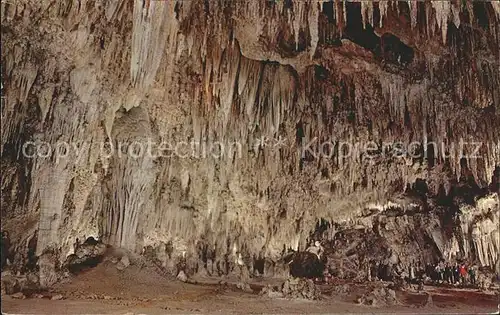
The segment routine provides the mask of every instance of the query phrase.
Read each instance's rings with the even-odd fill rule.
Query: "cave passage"
[[[375,32],[373,26],[368,23],[364,26],[362,22],[361,5],[358,3],[347,2],[346,4],[347,12],[347,24],[344,29],[342,38],[347,39],[372,52],[376,58],[386,62],[403,65],[408,65],[414,60],[414,50],[409,46],[404,43],[396,36],[389,33],[385,33],[381,36],[378,36]]]

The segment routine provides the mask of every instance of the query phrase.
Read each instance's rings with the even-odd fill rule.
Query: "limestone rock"
[[[279,290],[270,285],[266,285],[268,286],[263,287],[259,293],[259,295],[264,296],[266,296],[270,298],[281,298],[283,297],[283,293]]]
[[[56,267],[58,265],[59,257],[59,251],[51,247],[42,253],[38,260],[40,280],[40,286],[43,288],[47,288],[56,283],[62,276],[57,272]]]
[[[291,276],[296,277],[300,277],[313,278],[322,277],[323,273],[325,267],[323,262],[318,259],[317,255],[309,252],[295,252],[285,256],[285,260],[289,266]]]
[[[18,292],[11,295],[11,297],[15,299],[24,299],[26,298],[24,294],[22,292]]]
[[[332,292],[332,295],[348,295],[352,290],[350,285],[348,284],[342,284],[338,285],[334,285]]]
[[[38,274],[34,273],[28,273],[26,276],[27,283],[32,286],[38,286],[39,282],[39,278]]]
[[[70,271],[75,273],[81,271],[82,269],[89,268],[96,266],[103,258],[107,248],[105,244],[95,241],[89,241],[82,244],[76,249],[75,253],[68,256],[66,260],[65,264]]]
[[[236,286],[239,289],[245,292],[249,293],[253,293],[253,291],[248,283],[244,282],[238,282]]]
[[[356,300],[360,304],[374,306],[391,306],[400,304],[396,296],[396,292],[391,289],[383,287],[377,287],[372,289],[367,293],[364,294]]]
[[[313,280],[309,279],[299,278],[289,278],[283,283],[282,288],[282,292],[284,297],[289,298],[294,298],[292,299],[300,298],[312,300],[316,300],[321,298],[321,293],[318,287],[314,284]]]
[[[130,265],[130,261],[127,255],[124,255],[116,265],[116,268],[119,270],[123,270],[129,266]]]
[[[6,273],[2,272],[1,281],[2,290],[4,290],[6,294],[13,294],[19,291],[20,287],[18,283],[17,277],[16,277],[9,273]]]
[[[60,300],[64,299],[63,295],[59,294],[55,294],[57,295],[53,295],[51,298],[51,300]]]
[[[182,282],[186,282],[188,281],[188,277],[187,276],[184,272],[184,271],[181,270],[178,274],[177,276],[177,280],[181,281]]]

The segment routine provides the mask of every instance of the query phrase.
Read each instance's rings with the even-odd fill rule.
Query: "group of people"
[[[463,286],[468,285],[477,286],[477,267],[463,262],[447,263],[440,261],[435,264],[430,264],[424,265],[420,263],[411,263],[405,268],[400,262],[393,264],[387,260],[382,262],[371,261],[368,273],[369,282],[373,279],[377,280],[392,281],[399,279],[405,280],[409,284],[422,284],[425,282],[432,282],[438,284],[446,283],[451,285],[455,285],[459,284]]]
[[[444,261],[440,261],[440,262],[434,265],[434,271],[431,277],[432,279],[441,283],[446,282],[450,284],[455,284],[459,283],[463,285],[476,285],[476,269],[474,266],[470,266],[463,262],[461,263],[456,262],[455,264],[445,263]]]
[[[452,264],[442,260],[434,264],[427,264],[424,269],[421,265],[410,264],[408,272],[408,282],[411,283],[419,282],[419,280],[423,280],[426,278],[437,283],[446,283],[454,285],[456,284],[465,285],[477,285],[477,268],[471,265],[468,265],[464,262],[456,262]]]
[[[369,281],[373,278],[388,281],[394,281],[398,278],[405,280],[410,284],[422,284],[426,281],[432,281],[439,284],[446,283],[453,285],[459,284],[477,286],[477,267],[463,262],[448,263],[442,260],[435,264],[422,265],[421,263],[415,264],[415,262],[409,264],[408,269],[405,270],[398,258],[393,254],[382,262],[371,261],[368,273]],[[323,261],[324,249],[320,242],[317,241],[312,243],[305,251],[316,255],[319,261]]]

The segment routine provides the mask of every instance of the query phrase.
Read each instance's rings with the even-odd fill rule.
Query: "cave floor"
[[[111,265],[102,264],[94,268],[86,271],[71,279],[57,285],[49,292],[43,292],[44,298],[36,298],[16,299],[10,296],[2,296],[2,314],[114,314],[139,313],[154,314],[177,313],[211,313],[234,314],[265,313],[423,313],[431,314],[442,313],[492,313],[498,311],[499,297],[498,293],[486,293],[468,289],[425,287],[425,294],[411,291],[398,292],[397,297],[401,304],[396,306],[383,306],[377,307],[360,305],[355,302],[360,293],[366,288],[366,284],[349,284],[350,294],[331,294],[332,288],[327,285],[320,286],[325,297],[320,301],[294,300],[279,298],[271,298],[241,291],[234,286],[236,279],[227,279],[228,286],[222,286],[208,278],[202,283],[196,284],[184,283],[161,276],[155,269],[130,266],[121,272]],[[251,285],[256,293],[259,287],[266,284],[278,284],[280,279],[267,280],[257,279]],[[432,295],[433,304],[425,306],[428,294]],[[51,301],[50,297],[59,294],[65,298]]]

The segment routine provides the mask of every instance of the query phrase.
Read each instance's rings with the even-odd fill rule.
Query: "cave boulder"
[[[9,272],[2,272],[1,279],[1,284],[2,292],[6,293],[7,294],[13,294],[19,291],[20,289],[18,281],[16,276],[13,275]]]
[[[18,292],[11,295],[11,297],[15,299],[24,299],[26,298],[24,294],[22,292]]]
[[[130,260],[128,256],[127,255],[123,255],[119,261],[117,262],[116,267],[119,270],[123,270],[130,266]]]
[[[283,297],[283,293],[280,291],[278,287],[274,287],[271,285],[266,285],[268,286],[264,286],[259,293],[259,295],[264,296],[271,298],[281,298]]]
[[[184,271],[181,270],[178,274],[177,276],[177,280],[181,281],[182,282],[187,282],[188,280],[188,278]]]
[[[244,292],[251,293],[253,293],[253,291],[248,283],[243,281],[241,281],[237,283],[236,287]]]
[[[317,255],[309,252],[295,252],[287,255],[284,259],[289,266],[290,276],[298,278],[306,278],[310,279],[323,277],[323,272],[325,268],[325,264],[320,260],[319,260]]]
[[[283,283],[282,288],[282,293],[284,297],[289,298],[296,299],[301,298],[311,300],[317,300],[321,298],[321,293],[319,289],[311,279],[299,278],[289,278]]]
[[[105,254],[107,247],[105,244],[98,242],[91,241],[87,242],[87,241],[76,249],[74,254],[69,255],[66,260],[65,265],[71,273],[77,273],[84,269],[94,267],[101,262]]]
[[[364,294],[357,299],[358,304],[381,307],[379,306],[391,306],[400,304],[397,298],[395,291],[389,288],[383,287],[375,287]]]

